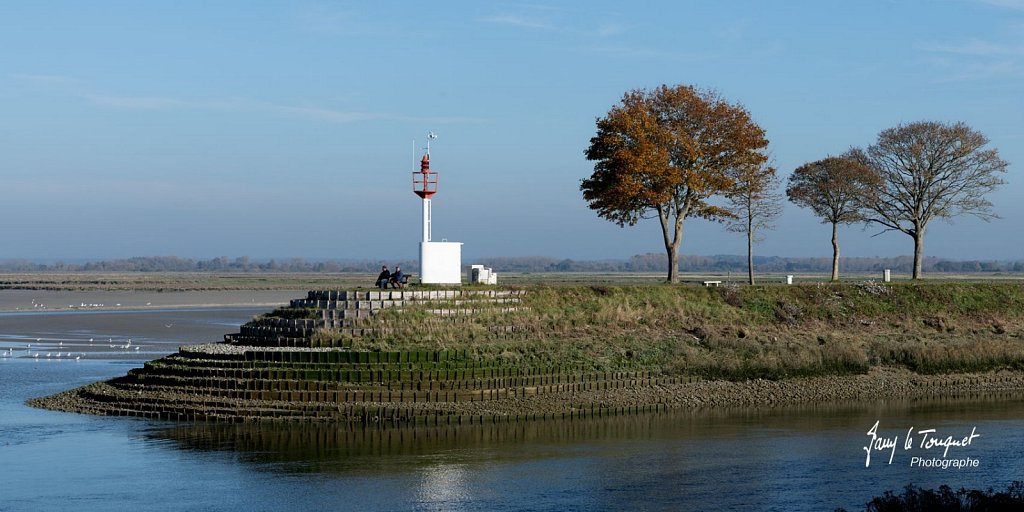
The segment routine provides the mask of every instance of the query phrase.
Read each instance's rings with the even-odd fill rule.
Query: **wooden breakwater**
[[[494,359],[477,359],[469,349],[422,351],[371,351],[351,349],[354,339],[378,334],[380,327],[367,327],[358,321],[380,312],[418,306],[433,316],[455,322],[484,306],[511,312],[519,306],[521,292],[510,290],[434,290],[430,291],[313,291],[282,309],[241,326],[239,332],[226,335],[223,343],[188,346],[169,356],[149,362],[121,377],[43,399],[37,405],[49,408],[104,415],[144,417],[165,420],[243,422],[333,422],[383,426],[480,424],[647,413],[666,409],[662,403],[606,404],[592,397],[632,389],[692,381],[693,377],[665,378],[643,371],[600,372],[583,366],[544,364],[518,365]],[[542,402],[543,407],[524,406],[524,401]],[[317,335],[329,329],[333,337]]]

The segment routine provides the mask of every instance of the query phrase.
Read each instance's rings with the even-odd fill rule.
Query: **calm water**
[[[1024,475],[1024,399],[1010,396],[760,410],[752,409],[484,427],[384,431],[321,427],[288,428],[177,424],[50,412],[26,408],[24,400],[121,374],[149,359],[174,350],[176,335],[210,342],[252,316],[252,310],[212,310],[91,315],[0,316],[0,350],[30,342],[76,344],[99,335],[131,337],[154,354],[135,359],[119,350],[98,350],[81,359],[0,358],[0,511],[72,510],[81,511],[154,510],[187,511],[328,510],[832,510],[838,506],[856,509],[871,497],[906,485],[999,488]],[[911,456],[942,457],[942,448],[904,450],[903,443],[910,427],[961,438],[976,430],[970,446],[950,449],[949,459],[977,459],[977,468],[947,469],[910,467]],[[878,435],[899,438],[892,464],[888,464],[889,450],[873,453],[870,467],[865,467],[866,432],[878,421]]]

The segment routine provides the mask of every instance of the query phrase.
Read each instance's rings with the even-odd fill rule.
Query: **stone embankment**
[[[462,290],[458,291],[313,291],[305,298],[292,301],[291,307],[251,321],[237,333],[225,335],[225,342],[181,347],[180,352],[148,363],[125,376],[32,401],[37,407],[93,414],[142,417],[169,420],[247,422],[264,421],[309,422],[342,422],[382,425],[418,425],[518,421],[546,418],[587,417],[687,408],[776,405],[955,395],[979,392],[1018,391],[1024,389],[1024,374],[1017,372],[962,375],[923,376],[904,370],[877,368],[864,375],[736,382],[702,381],[694,377],[667,377],[643,371],[596,372],[587,368],[559,364],[518,366],[494,360],[476,360],[465,350],[382,352],[352,350],[352,340],[376,335],[375,328],[362,327],[357,319],[388,309],[418,305],[439,318],[455,321],[481,307],[519,308],[520,292],[505,290]],[[333,337],[317,336],[328,329]]]
[[[239,333],[226,335],[225,342],[234,345],[263,347],[314,348],[350,348],[354,339],[378,335],[381,327],[362,327],[359,321],[387,309],[400,309],[416,305],[435,305],[427,311],[441,318],[455,319],[460,316],[471,315],[481,306],[496,306],[503,311],[514,311],[520,301],[520,292],[513,290],[436,290],[428,291],[385,290],[381,291],[310,291],[306,298],[292,300],[288,309],[294,316],[265,316],[241,326]],[[332,337],[317,337],[316,333],[331,329]]]

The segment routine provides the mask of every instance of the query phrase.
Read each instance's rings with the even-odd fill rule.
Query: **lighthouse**
[[[413,191],[422,200],[422,238],[420,244],[420,283],[425,284],[461,284],[461,249],[462,243],[445,241],[437,242],[432,241],[432,231],[431,204],[432,198],[438,191],[438,172],[430,170],[430,142],[438,137],[431,131],[427,137],[427,144],[425,152],[420,161],[420,170],[412,172]]]

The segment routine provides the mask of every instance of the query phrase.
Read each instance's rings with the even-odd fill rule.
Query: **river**
[[[214,341],[260,311],[252,309],[196,308],[125,311],[0,314],[0,350],[14,349],[13,357],[0,357],[0,511],[73,510],[77,511],[444,510],[490,511],[497,510],[834,510],[837,506],[859,511],[871,497],[908,485],[1004,489],[1012,480],[1024,478],[1024,399],[1018,396],[977,396],[914,401],[880,400],[874,403],[692,411],[602,419],[420,429],[363,430],[341,426],[263,426],[183,424],[60,413],[28,408],[24,400],[122,374],[187,342]],[[866,466],[871,429],[877,424],[870,464]],[[916,457],[938,467],[912,465]]]

